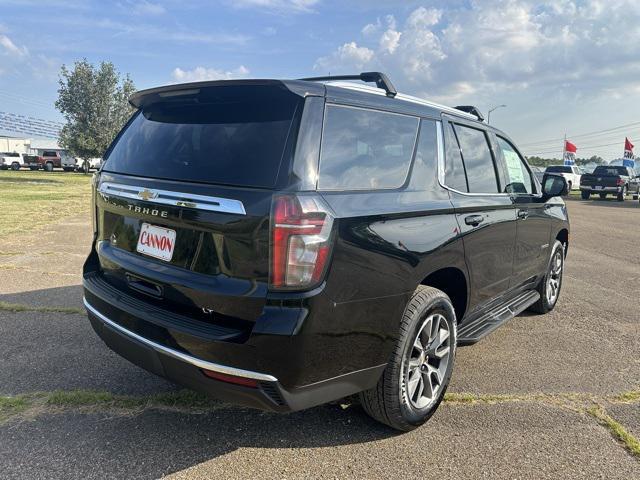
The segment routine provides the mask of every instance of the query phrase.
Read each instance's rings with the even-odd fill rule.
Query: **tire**
[[[380,379],[374,388],[360,393],[360,401],[365,411],[376,420],[400,431],[410,431],[425,423],[433,414],[443,399],[450,380],[456,351],[457,325],[454,309],[448,296],[439,290],[421,285],[415,291],[408,303],[400,323],[399,337],[391,357]],[[446,331],[449,335],[444,337]]]
[[[617,194],[617,201],[622,202],[624,202],[626,198],[627,192],[627,187],[625,186],[622,191]]]
[[[44,166],[45,171],[50,172],[52,172],[54,168],[53,163],[49,162],[47,162]]]
[[[66,172],[70,172],[74,170],[74,168],[72,167],[63,167],[63,171]]]
[[[6,170],[9,168],[5,165],[1,165],[3,166],[0,166],[0,170]]]
[[[605,193],[599,193],[600,200],[601,199],[606,199],[607,194]]]
[[[540,295],[540,299],[529,308],[530,311],[541,314],[545,314],[554,309],[560,294],[564,269],[565,251],[565,247],[560,241],[556,240],[553,245],[552,252],[548,263],[547,272],[538,285],[537,290]],[[554,295],[549,295],[549,283],[555,281]],[[557,271],[558,264],[555,261],[559,261],[559,271]]]
[[[11,166],[11,170],[16,171],[18,171],[20,168],[20,164],[16,162],[13,162]]]
[[[570,181],[568,182],[567,183],[567,195],[570,195],[572,190],[572,182]]]
[[[581,193],[581,198],[584,200],[588,200],[590,197],[591,192],[589,191],[584,191],[584,189]]]

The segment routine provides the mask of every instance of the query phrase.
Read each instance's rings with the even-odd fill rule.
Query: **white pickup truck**
[[[24,158],[22,157],[26,154],[15,152],[9,152],[5,153],[0,153],[0,169],[5,170],[9,169],[15,170],[19,170],[24,164]]]
[[[568,190],[579,190],[580,188],[581,172],[580,168],[574,165],[551,165],[546,168],[545,173],[550,173],[563,176],[567,180]]]

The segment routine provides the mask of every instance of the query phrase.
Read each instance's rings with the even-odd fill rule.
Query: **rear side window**
[[[499,192],[494,161],[489,146],[487,137],[484,131],[466,126],[456,125],[455,129],[460,146],[467,177],[469,192],[476,193],[497,193]]]
[[[400,187],[405,183],[410,166],[418,130],[419,118],[380,111],[334,105],[327,105],[325,115],[325,122],[322,139],[318,189],[323,190],[391,189]]]
[[[136,115],[108,154],[103,170],[132,175],[187,181],[270,188],[275,186],[297,107],[302,99],[287,90],[273,86],[219,86],[203,90],[197,97],[151,105]]]
[[[501,137],[497,137],[498,144],[501,150],[507,169],[507,184],[505,188],[505,193],[528,194],[533,193],[533,184],[531,175],[523,160],[512,145],[507,141]]]
[[[460,152],[460,147],[452,124],[448,124],[446,130],[446,149],[445,172],[445,182],[447,186],[461,192],[468,192],[468,188],[464,166]]]

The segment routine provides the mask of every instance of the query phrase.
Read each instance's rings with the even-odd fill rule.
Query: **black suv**
[[[559,295],[569,234],[566,206],[559,196],[567,191],[564,178],[547,174],[541,186],[509,137],[485,123],[475,107],[449,108],[397,93],[385,75],[371,72],[337,79],[376,82],[377,88],[326,77],[298,80],[251,80],[206,82],[167,86],[138,92],[129,101],[138,109],[106,153],[103,168],[94,178],[94,245],[84,267],[84,299],[93,328],[111,349],[149,371],[230,402],[281,412],[303,409],[358,393],[365,410],[378,420],[400,430],[409,430],[425,422],[439,405],[449,382],[457,346],[472,344],[527,308],[543,314],[554,308]]]

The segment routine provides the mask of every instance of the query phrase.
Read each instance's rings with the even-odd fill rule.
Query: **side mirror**
[[[545,174],[543,178],[542,189],[543,197],[547,199],[558,196],[563,196],[568,194],[568,185],[566,180],[562,175]]]

